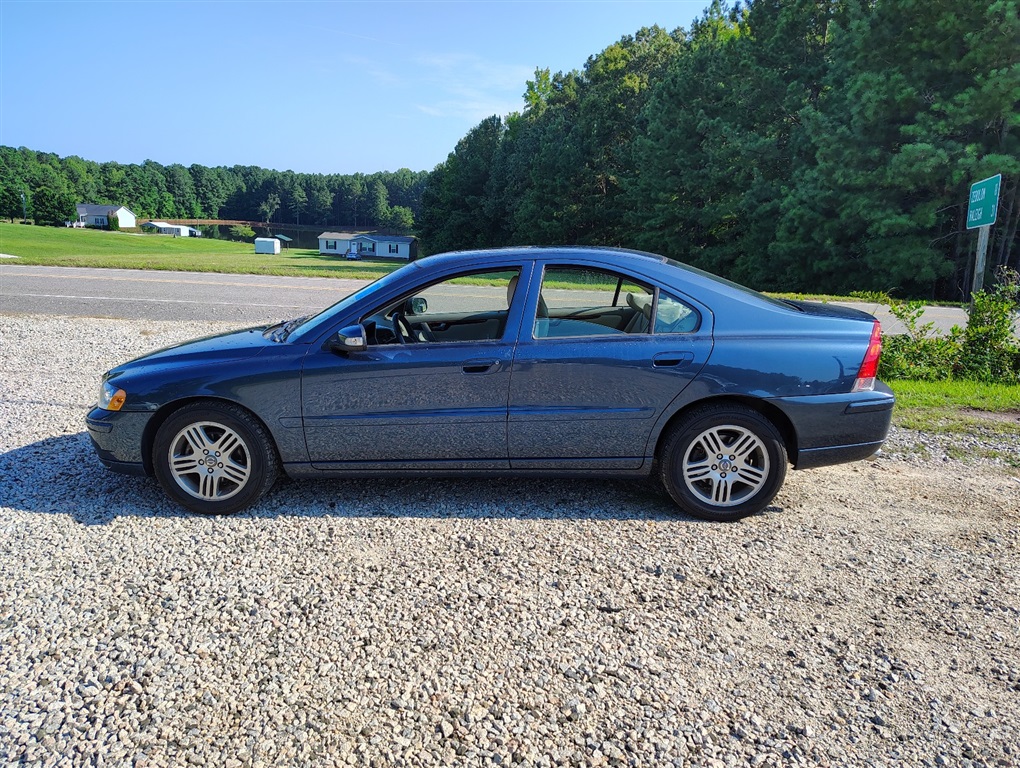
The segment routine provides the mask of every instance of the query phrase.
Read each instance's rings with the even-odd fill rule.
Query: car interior
[[[599,270],[550,266],[545,269],[533,330],[534,339],[661,333],[688,333],[698,330],[701,317],[693,308],[666,292],[638,282],[625,276]],[[515,297],[519,278],[518,269],[460,275],[420,289],[372,312],[362,319],[369,345],[497,340],[503,337],[510,306]]]

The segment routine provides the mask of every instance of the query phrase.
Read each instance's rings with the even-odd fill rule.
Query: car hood
[[[163,348],[146,354],[118,366],[110,371],[110,375],[141,367],[186,363],[196,365],[226,362],[251,358],[276,343],[262,336],[266,326],[262,326],[204,337]]]

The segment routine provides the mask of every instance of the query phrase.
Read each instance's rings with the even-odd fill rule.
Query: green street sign
[[[967,216],[967,229],[973,229],[994,224],[996,220],[999,193],[1001,182],[1001,173],[997,175],[972,184],[970,188],[970,195]]]

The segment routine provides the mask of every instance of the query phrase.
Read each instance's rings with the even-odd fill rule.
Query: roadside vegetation
[[[931,323],[919,323],[925,303],[917,301],[897,301],[884,294],[855,294],[855,298],[864,299],[888,306],[890,311],[906,327],[906,333],[885,336],[879,375],[886,380],[905,379],[930,382],[959,381],[1007,384],[1020,384],[1020,345],[1012,327],[1020,309],[1020,274],[1010,269],[1000,268],[993,289],[973,293],[966,327],[954,326],[948,334],[938,334]]]
[[[895,424],[905,428],[938,432],[965,433],[986,430],[1005,435],[1015,435],[1020,441],[1020,385],[991,384],[969,381],[942,381],[936,382],[897,380],[889,383],[897,398],[897,406],[894,416]]]
[[[892,421],[896,427],[923,433],[952,437],[944,449],[951,457],[963,460],[977,458],[1000,460],[1011,467],[1020,468],[1020,385],[991,384],[969,381],[924,381],[896,380],[888,382],[897,399]],[[999,443],[997,447],[969,445],[956,439],[965,437],[983,438],[986,443]]]
[[[1009,269],[1000,269],[996,285],[989,291],[980,291],[973,295],[966,328],[956,326],[947,334],[938,334],[931,323],[919,323],[924,303],[897,301],[884,294],[855,294],[856,298],[886,305],[907,330],[904,334],[884,335],[879,377],[889,384],[897,398],[893,424],[906,429],[953,435],[979,435],[1013,440],[1017,449],[1002,457],[1009,465],[1020,467],[1020,344],[1012,328],[1020,306],[1020,275]]]

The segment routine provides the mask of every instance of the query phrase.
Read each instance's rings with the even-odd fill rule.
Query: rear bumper
[[[798,469],[806,469],[856,461],[871,457],[880,450],[883,441],[854,445],[844,445],[832,447],[802,450],[798,451],[797,460],[794,466]]]
[[[796,468],[801,469],[849,462],[868,458],[880,449],[889,431],[895,399],[891,390],[883,382],[876,382],[875,391],[867,392],[776,399],[771,401],[789,418],[795,434],[796,446],[790,446],[790,458]]]

